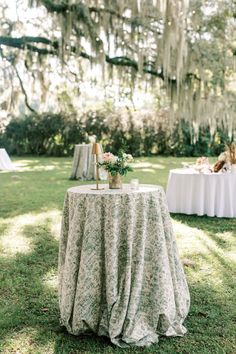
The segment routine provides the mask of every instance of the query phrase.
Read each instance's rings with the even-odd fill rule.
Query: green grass
[[[162,353],[197,353],[201,354],[212,353],[236,354],[236,251],[235,247],[236,231],[236,220],[178,215],[172,215],[173,222],[181,258],[186,264],[185,269],[191,293],[191,306],[189,315],[185,322],[188,332],[183,338],[161,338],[159,344],[146,348],[131,348],[126,350],[114,347],[107,339],[91,336],[74,337],[68,334],[60,327],[57,292],[57,272],[58,242],[63,201],[66,189],[79,183],[68,179],[72,162],[72,158],[26,158],[13,159],[19,166],[18,172],[0,172],[0,352],[5,353],[31,354],[98,353]],[[142,182],[166,185],[169,169],[181,166],[181,162],[190,159],[166,158],[143,158],[136,162],[135,172],[130,174],[125,180],[136,177]]]

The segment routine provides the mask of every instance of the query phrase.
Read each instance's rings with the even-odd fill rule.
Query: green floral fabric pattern
[[[143,346],[158,342],[159,335],[174,336],[181,336],[187,331],[182,324],[189,310],[190,298],[187,284],[179,256],[163,189],[158,186],[141,185],[138,191],[131,190],[128,185],[124,185],[122,190],[111,190],[97,191],[91,190],[91,186],[85,186],[75,187],[68,190],[65,198],[62,223],[59,257],[59,299],[61,322],[69,332],[75,335],[92,332],[101,335],[108,336],[114,344],[123,347],[132,345]]]

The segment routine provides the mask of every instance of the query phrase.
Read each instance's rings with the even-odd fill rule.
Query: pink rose
[[[113,162],[115,161],[115,157],[112,153],[108,152],[103,154],[103,158],[104,162]]]

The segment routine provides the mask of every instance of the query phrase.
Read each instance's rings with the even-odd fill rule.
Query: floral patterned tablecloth
[[[186,331],[183,322],[188,313],[190,300],[188,287],[180,260],[163,189],[158,186],[141,185],[138,191],[131,190],[128,185],[124,185],[122,190],[109,190],[107,186],[101,191],[91,190],[91,185],[70,188],[66,194],[64,205],[60,243],[59,260],[59,299],[61,322],[71,334],[78,335],[84,333],[92,333],[108,336],[114,344],[123,347],[132,345],[143,346],[158,342],[159,335],[174,336],[182,336]]]

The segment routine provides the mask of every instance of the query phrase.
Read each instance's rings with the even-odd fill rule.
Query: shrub
[[[224,150],[224,145],[229,142],[227,129],[223,127],[217,130],[212,137],[210,133],[210,127],[199,127],[199,137],[197,141],[193,143],[193,127],[187,122],[183,120],[179,122],[170,130],[167,117],[168,112],[164,110],[157,113],[153,112],[132,112],[128,110],[120,111],[114,111],[104,108],[105,109],[90,110],[86,112],[81,112],[77,117],[74,113],[70,115],[61,113],[57,114],[47,113],[40,115],[30,115],[11,119],[4,131],[0,128],[0,145],[6,148],[10,154],[15,154],[19,155],[26,154],[46,155],[55,156],[69,156],[73,154],[74,146],[76,144],[89,141],[89,136],[94,135],[97,137],[97,141],[101,142],[106,150],[115,153],[122,147],[134,156],[163,154],[163,155],[186,156],[217,155]]]
[[[16,155],[27,154],[45,155],[56,156],[63,156],[70,155],[72,152],[75,144],[79,142],[85,138],[85,133],[75,116],[65,116],[61,114],[57,114],[45,113],[40,116],[38,115],[31,115],[18,118],[13,118],[7,126],[4,135],[4,144],[11,154],[18,154]]]

